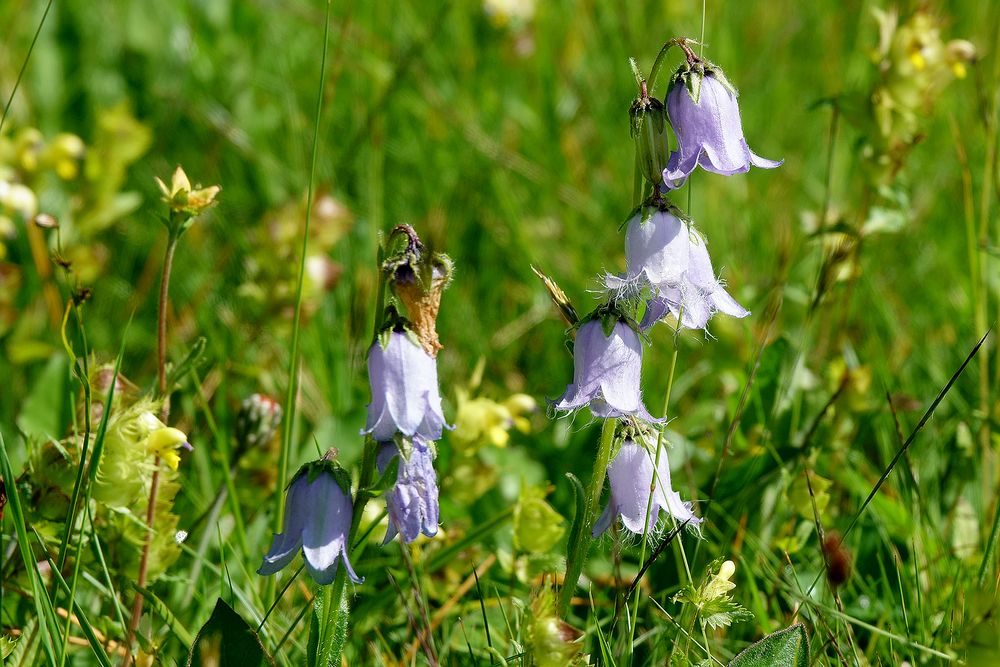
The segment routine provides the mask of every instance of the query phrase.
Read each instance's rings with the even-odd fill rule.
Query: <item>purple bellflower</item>
[[[593,536],[597,537],[604,533],[619,516],[624,528],[633,533],[641,535],[645,530],[652,532],[658,519],[660,510],[666,510],[679,524],[685,522],[695,527],[703,521],[693,514],[690,503],[682,502],[679,494],[672,490],[669,465],[666,452],[661,450],[659,464],[656,468],[656,484],[650,505],[651,488],[654,476],[654,455],[643,446],[631,440],[626,440],[608,467],[608,476],[610,484],[610,499],[608,505],[593,527]],[[648,523],[644,523],[649,506]]]
[[[354,571],[348,558],[348,539],[352,522],[352,501],[349,491],[349,480],[345,471],[329,461],[323,460],[305,466],[297,473],[288,487],[283,532],[274,535],[272,545],[257,573],[263,575],[272,575],[287,566],[301,548],[307,571],[318,584],[327,585],[334,581],[339,561],[342,560],[350,579],[359,584],[364,581]]]
[[[683,65],[674,76],[667,94],[666,104],[671,124],[677,137],[679,147],[671,155],[662,176],[668,189],[680,187],[697,166],[714,173],[728,175],[747,172],[752,165],[763,168],[776,168],[784,162],[766,159],[757,155],[750,149],[744,136],[736,92],[718,68],[701,60]]]
[[[704,329],[713,313],[720,312],[739,318],[746,317],[750,313],[730,296],[715,275],[704,237],[668,210],[644,208],[629,221],[626,233],[626,250],[627,272],[624,277],[608,276],[605,283],[609,289],[625,292],[646,286],[650,287],[654,295],[649,301],[640,328],[644,332],[668,313],[680,318],[682,326],[692,329]]]
[[[642,402],[640,384],[642,349],[638,334],[630,325],[622,321],[617,321],[607,336],[602,321],[599,317],[586,322],[578,330],[574,346],[574,381],[554,404],[556,410],[571,411],[588,405],[595,416],[605,418],[615,418],[627,415],[634,415],[648,422],[660,422],[650,415]]]
[[[410,543],[417,539],[421,532],[428,537],[433,537],[437,534],[439,519],[439,501],[437,479],[433,464],[433,453],[429,443],[415,436],[408,458],[402,455],[394,442],[383,443],[377,457],[377,465],[380,473],[384,473],[394,457],[400,457],[397,480],[392,489],[385,495],[389,518],[389,526],[383,544],[390,542],[398,532],[403,542]]]
[[[418,436],[431,441],[439,439],[446,424],[443,416],[438,381],[436,360],[405,332],[392,331],[371,345],[368,360],[368,369],[372,398],[368,408],[367,425],[361,434],[370,434],[376,441],[389,441],[399,432],[406,437]],[[381,340],[387,340],[383,347]]]

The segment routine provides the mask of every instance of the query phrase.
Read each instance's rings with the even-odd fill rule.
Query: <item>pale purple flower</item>
[[[644,331],[669,312],[680,318],[682,326],[692,329],[704,329],[713,314],[718,311],[741,319],[750,313],[730,296],[715,275],[704,237],[668,210],[642,209],[629,221],[626,233],[626,250],[627,272],[624,277],[610,276],[605,280],[609,288],[619,290],[648,285],[654,293],[639,328]]]
[[[407,437],[419,436],[432,441],[439,439],[446,424],[443,416],[438,381],[436,360],[404,332],[392,331],[384,348],[378,340],[371,346],[368,359],[368,371],[372,396],[368,409],[367,425],[361,434],[369,434],[377,441],[390,441],[398,432]]]
[[[390,542],[398,532],[403,542],[410,543],[417,539],[421,532],[428,537],[433,537],[437,534],[439,519],[439,501],[437,479],[433,464],[433,454],[429,443],[414,437],[408,459],[400,454],[399,448],[392,442],[383,443],[377,457],[377,463],[380,473],[384,473],[395,456],[400,458],[396,483],[390,491],[385,495],[389,518],[389,527],[382,544]]]
[[[763,168],[776,168],[784,162],[766,159],[757,155],[750,149],[744,136],[736,93],[715,68],[704,67],[704,76],[696,70],[685,71],[676,75],[667,95],[668,114],[679,144],[678,149],[672,153],[662,176],[668,188],[678,188],[697,166],[714,173],[728,175],[747,172],[751,165]]]
[[[640,386],[642,348],[638,333],[622,320],[615,323],[609,335],[605,336],[602,319],[593,319],[580,326],[574,344],[574,382],[568,385],[563,395],[553,403],[557,410],[572,411],[588,405],[595,416],[605,418],[614,418],[626,415],[633,415],[650,422],[660,421],[651,416],[642,402]]]
[[[610,497],[609,504],[594,525],[592,533],[595,538],[604,533],[614,520],[620,517],[624,528],[636,534],[653,531],[662,508],[680,524],[685,522],[696,527],[702,520],[693,514],[690,503],[684,503],[671,486],[670,469],[665,449],[660,452],[659,465],[655,467],[656,473],[655,491],[650,502],[652,484],[654,476],[654,454],[632,440],[626,440],[609,466],[607,471],[610,487]],[[647,523],[647,505],[649,510]]]
[[[272,545],[257,573],[263,575],[272,575],[288,565],[301,548],[307,571],[318,584],[327,585],[334,581],[339,561],[342,560],[348,575],[356,584],[364,582],[354,571],[348,558],[348,542],[352,521],[352,502],[349,490],[341,485],[348,483],[342,470],[337,471],[330,463],[324,461],[306,466],[298,472],[289,486],[287,493],[283,533],[274,534]]]

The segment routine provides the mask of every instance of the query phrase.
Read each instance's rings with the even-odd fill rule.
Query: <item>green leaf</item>
[[[190,667],[199,667],[203,665],[216,665],[220,667],[256,667],[262,665],[275,665],[274,661],[265,651],[255,631],[220,597],[210,618],[201,629],[192,647],[186,664]]]
[[[699,616],[702,623],[712,629],[716,629],[729,626],[734,622],[752,619],[754,615],[728,596],[707,601],[699,611]]]
[[[35,382],[30,393],[25,399],[17,419],[17,426],[27,437],[44,440],[59,438],[63,431],[63,411],[68,390],[67,358],[61,354],[53,354]]]
[[[174,387],[188,374],[200,365],[205,350],[207,346],[207,339],[203,336],[198,338],[192,346],[183,360],[174,368],[168,373],[167,382],[167,387]]]
[[[740,653],[729,663],[729,667],[808,667],[809,661],[809,648],[808,639],[803,624],[796,624],[790,627],[767,636],[747,648]]]
[[[0,661],[4,661],[9,657],[16,647],[18,642],[18,638],[4,635],[0,637]]]

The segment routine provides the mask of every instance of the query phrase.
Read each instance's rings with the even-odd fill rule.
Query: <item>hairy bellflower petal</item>
[[[762,158],[751,151],[745,139],[736,94],[724,83],[718,79],[712,69],[706,69],[704,75],[694,71],[686,73],[683,77],[701,77],[697,102],[682,78],[675,80],[667,93],[667,108],[671,123],[677,136],[679,147],[671,155],[663,174],[664,181],[668,188],[678,188],[697,166],[714,173],[729,175],[748,172],[751,165],[763,168],[775,168],[783,163]]]
[[[343,562],[349,577],[356,583],[362,583],[349,562],[347,547],[352,520],[352,501],[348,491],[342,488],[334,474],[328,470],[321,470],[312,474],[303,469],[295,477],[289,487],[285,512],[285,531],[275,535],[271,547],[257,572],[262,575],[274,574],[289,564],[301,547],[307,571],[317,583],[325,585],[333,582],[338,565]]]
[[[438,382],[436,360],[404,333],[395,331],[390,333],[385,349],[378,340],[370,347],[368,365],[372,400],[368,407],[368,417],[364,434],[370,434],[377,441],[389,441],[398,432],[407,437],[419,436],[431,440],[439,439],[446,424],[443,415]]]
[[[608,468],[610,491],[609,503],[604,512],[595,524],[592,533],[596,537],[604,533],[615,519],[620,519],[625,529],[636,534],[653,531],[661,509],[665,510],[679,523],[687,522],[695,526],[703,521],[692,513],[690,504],[682,501],[679,494],[671,488],[669,465],[666,452],[661,451],[655,477],[655,492],[651,494],[654,478],[654,455],[643,446],[627,439]]]
[[[409,459],[402,457],[396,445],[390,442],[382,444],[376,461],[380,472],[384,472],[394,457],[400,456],[397,480],[393,488],[385,495],[389,517],[389,528],[382,544],[389,543],[398,532],[405,543],[413,542],[422,533],[428,537],[433,537],[437,534],[439,519],[439,497],[436,474],[433,467],[433,453],[428,442],[414,437]]]
[[[645,331],[669,312],[679,318],[682,326],[691,329],[704,329],[715,311],[738,317],[744,317],[750,314],[727,293],[715,275],[704,237],[668,210],[655,210],[651,213],[646,209],[635,214],[628,224],[626,232],[626,254],[628,273],[624,280],[643,281],[653,290],[655,296],[648,300],[646,311],[640,324],[640,330]]]
[[[648,421],[655,421],[645,408],[641,398],[640,381],[642,349],[638,334],[627,324],[620,321],[615,324],[609,336],[605,336],[601,320],[589,320],[578,329],[574,349],[574,382],[568,385],[563,395],[553,403],[556,410],[571,411],[588,405],[595,416],[609,418],[634,415]]]

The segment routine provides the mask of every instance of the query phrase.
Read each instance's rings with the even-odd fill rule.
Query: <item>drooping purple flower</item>
[[[437,534],[439,519],[439,502],[437,480],[433,464],[433,453],[428,442],[417,437],[412,440],[412,448],[408,458],[400,455],[399,448],[392,442],[383,443],[377,457],[377,467],[383,474],[394,457],[400,457],[397,480],[393,488],[385,495],[389,518],[389,527],[382,544],[390,542],[398,532],[405,543],[411,543],[422,533],[428,537],[433,537]]]
[[[611,276],[607,279],[608,288],[623,289],[624,285],[648,285],[654,293],[639,328],[644,331],[669,312],[680,318],[682,326],[693,329],[704,329],[713,314],[718,311],[741,319],[750,313],[729,295],[715,275],[704,237],[668,210],[656,210],[642,209],[629,221],[626,233],[627,274],[623,277]]]
[[[442,411],[437,372],[436,360],[404,332],[391,331],[384,349],[380,341],[374,342],[369,351],[368,368],[372,399],[369,405],[366,428],[361,434],[370,434],[377,441],[390,441],[398,432],[407,437],[418,436],[431,441],[439,439],[446,424]]]
[[[348,558],[348,539],[352,522],[352,503],[346,473],[329,462],[321,461],[303,467],[292,480],[287,493],[283,533],[274,534],[272,545],[257,572],[262,575],[272,575],[288,565],[301,548],[307,571],[318,584],[327,585],[334,581],[339,561],[342,560],[348,575],[356,584],[364,581],[356,575]]]
[[[650,502],[652,484],[654,476],[654,455],[643,446],[627,439],[607,469],[610,486],[610,499],[608,505],[594,525],[592,533],[596,537],[604,533],[614,520],[620,517],[624,528],[635,534],[643,534],[645,525],[647,532],[652,532],[658,519],[660,510],[666,510],[679,524],[684,522],[696,526],[703,520],[695,516],[689,503],[684,503],[671,486],[670,471],[666,450],[660,452],[659,465],[655,467],[656,473],[655,491]],[[648,523],[645,522],[649,505]]]
[[[633,415],[650,422],[658,422],[648,412],[642,401],[640,386],[642,347],[638,334],[631,326],[621,320],[615,323],[609,335],[605,335],[602,319],[593,319],[580,326],[574,343],[574,381],[554,404],[556,410],[572,411],[588,405],[595,416],[605,418],[614,418],[626,415]]]
[[[763,168],[776,168],[784,162],[761,158],[750,149],[744,136],[736,93],[717,68],[699,63],[693,69],[684,68],[676,74],[667,95],[667,111],[680,147],[671,155],[662,177],[668,188],[678,188],[697,166],[714,173],[728,175],[747,172],[751,165]]]

